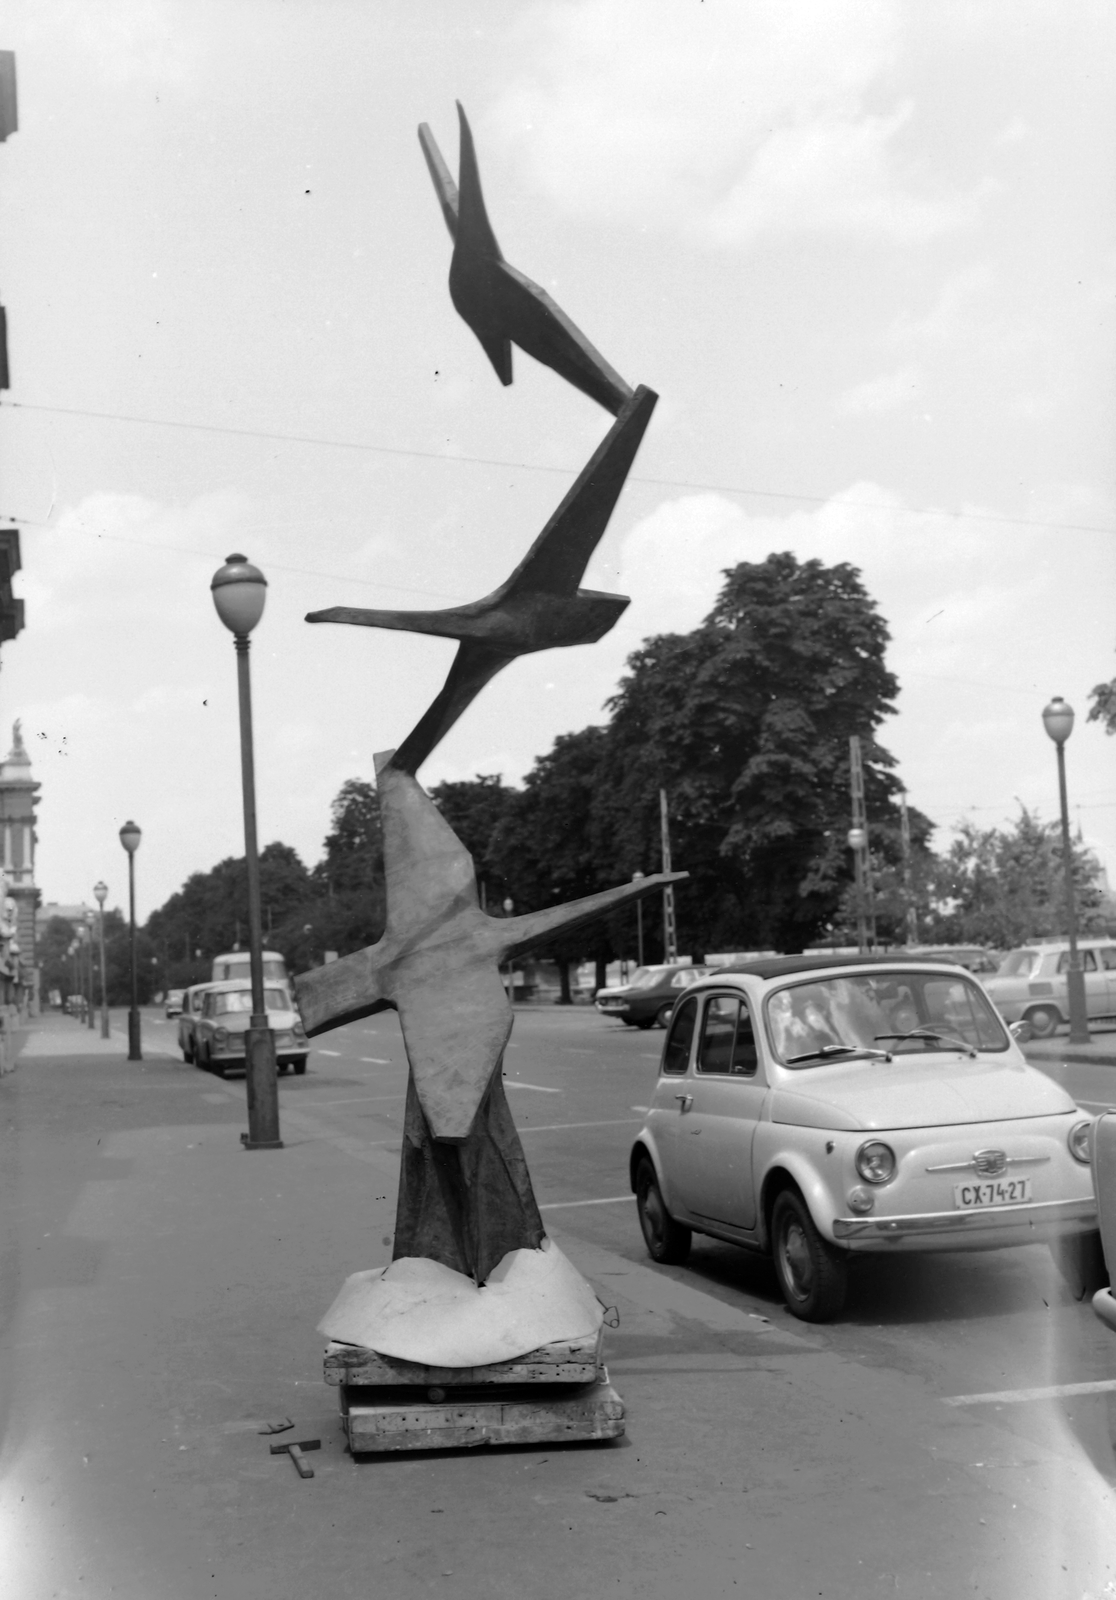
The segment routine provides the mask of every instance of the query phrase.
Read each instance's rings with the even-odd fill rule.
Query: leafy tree
[[[1043,822],[1038,814],[1022,806],[1013,828],[982,830],[964,823],[943,864],[939,890],[944,905],[933,931],[938,942],[979,942],[1003,949],[1038,936],[1066,933],[1066,899],[1060,824]],[[1099,932],[1104,926],[1093,917],[1103,898],[1096,886],[1097,862],[1079,842],[1072,848],[1074,888],[1079,926],[1086,932],[1095,921]]]
[[[1089,698],[1094,702],[1088,714],[1088,721],[1101,721],[1107,734],[1116,734],[1116,677],[1108,682],[1096,685],[1090,692]]]
[[[726,571],[724,587],[709,617],[691,634],[652,637],[628,661],[629,671],[609,705],[613,715],[602,773],[600,829],[622,876],[659,865],[659,788],[668,791],[674,863],[692,874],[678,894],[679,945],[698,955],[709,949],[760,948],[799,950],[832,922],[852,870],[847,845],[849,736],[861,736],[868,813],[872,822],[895,821],[893,759],[873,738],[899,687],[883,661],[889,634],[855,568],[843,563],[830,567],[782,553]]]

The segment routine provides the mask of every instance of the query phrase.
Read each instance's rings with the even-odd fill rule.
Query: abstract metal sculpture
[[[513,383],[511,342],[553,370],[615,415],[631,397],[632,391],[544,290],[504,261],[485,209],[473,140],[464,111],[458,102],[460,133],[460,189],[456,188],[427,124],[420,125],[419,138],[454,246],[449,282],[452,303],[481,343],[503,385]]]
[[[461,644],[444,688],[398,750],[375,757],[384,834],[386,926],[379,943],[295,979],[304,1022],[311,1036],[389,1007],[398,1011],[410,1069],[393,1258],[437,1262],[481,1287],[500,1263],[517,1251],[536,1252],[547,1244],[520,1143],[502,1088],[502,1060],[513,1022],[499,967],[550,939],[687,875],[657,874],[570,903],[515,917],[491,918],[479,905],[473,860],[415,778],[418,767],[487,682],[521,653],[596,641],[610,629],[629,602],[625,597],[583,590],[578,586],[619,496],[658,397],[645,387],[629,390],[546,295],[503,261],[484,210],[471,135],[461,111],[461,189],[458,193],[425,124],[419,135],[455,245],[450,284],[454,304],[479,337],[503,382],[511,382],[511,339],[616,414],[616,421],[512,576],[486,599],[438,612],[398,612],[336,607],[310,614],[309,619],[455,637]]]

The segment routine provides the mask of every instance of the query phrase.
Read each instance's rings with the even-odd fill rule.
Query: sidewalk
[[[1027,1058],[1039,1064],[1050,1062],[1067,1062],[1116,1067],[1116,1030],[1110,1025],[1104,1024],[1105,1031],[1101,1031],[1101,1026],[1095,1024],[1090,1027],[1091,1038],[1088,1044],[1070,1044],[1067,1034],[1029,1041],[1022,1048]]]

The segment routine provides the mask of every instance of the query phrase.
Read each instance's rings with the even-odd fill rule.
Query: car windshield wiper
[[[828,1044],[816,1050],[786,1058],[785,1065],[791,1065],[812,1060],[824,1060],[840,1055],[861,1054],[881,1058],[887,1057],[889,1052],[873,1049],[870,1045],[851,1045]]]
[[[916,1039],[930,1043],[951,1045],[962,1050],[972,1059],[977,1058],[977,1050],[969,1042],[925,1028],[917,1028],[904,1033],[888,1033],[874,1036],[877,1041],[890,1040],[900,1043]],[[887,1052],[889,1060],[892,1052]]]

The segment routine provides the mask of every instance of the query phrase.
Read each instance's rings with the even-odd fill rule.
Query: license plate
[[[955,1207],[963,1209],[968,1209],[1024,1203],[1031,1200],[1031,1178],[1004,1178],[963,1183],[954,1186]]]

